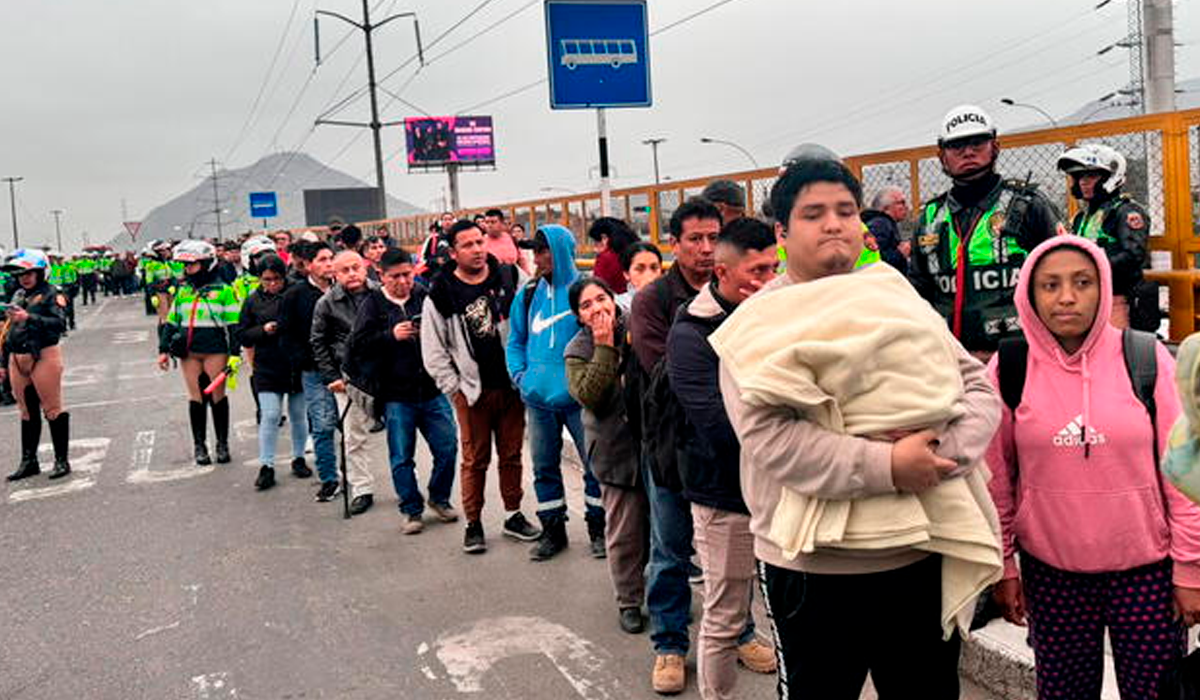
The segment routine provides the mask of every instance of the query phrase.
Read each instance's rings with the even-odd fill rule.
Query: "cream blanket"
[[[746,404],[793,407],[810,421],[835,432],[870,437],[897,430],[938,429],[959,416],[957,405],[963,391],[955,343],[944,322],[900,274],[888,265],[874,264],[850,274],[832,276],[748,299],[708,340],[739,385]],[[805,495],[785,487],[773,518],[769,537],[791,558],[820,549],[870,550],[909,547],[943,555],[942,624],[947,638],[956,626],[966,634],[978,594],[1002,575],[1002,556],[996,512],[986,488],[987,468],[979,463],[962,478],[952,478],[919,495],[895,494],[852,500],[827,500]]]

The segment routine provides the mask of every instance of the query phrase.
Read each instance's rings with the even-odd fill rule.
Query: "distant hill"
[[[278,193],[279,216],[268,221],[272,228],[289,228],[305,226],[303,190],[311,189],[370,187],[368,183],[324,165],[304,152],[272,154],[245,168],[217,171],[217,190],[221,203],[221,220],[223,236],[228,237],[238,235],[251,228],[261,228],[261,220],[252,220],[248,214],[248,192],[270,190]],[[132,246],[129,236],[123,233],[109,243],[118,249],[139,248],[147,241],[158,238],[168,239],[192,237],[209,238],[217,235],[212,176],[210,176],[188,191],[152,209],[143,221],[137,239]],[[420,208],[406,201],[388,196],[388,214],[393,217],[423,212]]]

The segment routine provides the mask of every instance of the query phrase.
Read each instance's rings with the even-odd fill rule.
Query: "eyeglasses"
[[[980,148],[989,143],[994,139],[990,136],[985,134],[981,135],[972,136],[945,142],[943,147],[944,149],[959,152],[969,149],[975,149]]]

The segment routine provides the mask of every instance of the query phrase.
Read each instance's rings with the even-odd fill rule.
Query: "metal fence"
[[[1197,302],[1195,290],[1200,284],[1197,258],[1200,253],[1200,109],[1196,109],[1057,128],[1002,135],[998,169],[1005,177],[1033,180],[1059,208],[1066,223],[1076,211],[1076,202],[1069,196],[1067,179],[1056,169],[1057,157],[1073,144],[1099,142],[1113,146],[1126,155],[1129,165],[1126,190],[1149,208],[1152,218],[1152,248],[1157,278],[1170,286],[1171,336],[1177,340],[1195,329]],[[718,178],[738,181],[747,190],[748,210],[759,215],[777,173],[774,167],[616,190],[612,196],[612,215],[626,219],[645,239],[664,246],[669,217],[684,199],[698,194],[707,183]],[[914,210],[950,186],[933,145],[848,157],[845,162],[862,180],[867,201],[884,186],[899,186],[907,191]],[[600,213],[599,192],[589,192],[496,205],[531,231],[545,222],[563,223],[578,234],[581,256],[591,255],[583,234]],[[428,226],[437,218],[437,213],[366,223],[371,226],[383,225],[404,244],[417,245],[428,235]],[[472,207],[473,212],[490,207]]]

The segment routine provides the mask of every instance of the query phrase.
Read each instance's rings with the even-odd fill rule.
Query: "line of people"
[[[835,154],[809,144],[788,155],[770,192],[767,218],[749,217],[738,184],[720,181],[674,210],[668,224],[671,266],[620,219],[597,219],[588,231],[598,251],[592,276],[580,275],[572,231],[551,223],[519,238],[496,209],[473,221],[445,215],[418,257],[346,226],[331,240],[251,237],[233,252],[199,240],[151,250],[160,263],[182,265],[182,279],[153,270],[147,287],[160,295],[159,365],[178,359],[186,385],[197,464],[207,464],[206,413],[212,412],[217,463],[230,461],[227,386],[246,355],[259,412],[259,491],[274,487],[277,433],[290,426],[293,476],[311,477],[303,447],[311,436],[321,503],[348,489],[356,515],[374,507],[375,488],[366,449],[383,432],[404,535],[423,532],[426,508],[443,524],[460,520],[451,500],[458,452],[464,553],[485,553],[484,489],[494,445],[503,511],[502,535],[533,544],[530,559],[550,560],[568,547],[562,457],[564,428],[582,465],[589,555],[608,560],[619,626],[633,635],[650,626],[653,690],[670,695],[686,689],[694,557],[699,559],[703,601],[696,652],[699,694],[706,699],[736,697],[737,666],[778,675],[779,697],[857,698],[869,672],[880,698],[957,698],[960,640],[974,622],[977,598],[991,599],[1009,621],[1030,625],[1040,698],[1099,697],[1105,630],[1111,638],[1123,698],[1156,698],[1160,679],[1182,656],[1185,627],[1200,622],[1200,510],[1159,474],[1158,460],[1179,410],[1170,352],[1138,329],[1155,325],[1157,308],[1144,282],[1150,215],[1122,192],[1125,159],[1107,146],[1080,146],[1059,161],[1083,206],[1069,236],[1054,205],[1034,186],[996,173],[1000,137],[986,112],[964,104],[939,124],[938,155],[953,187],[918,208],[917,228],[909,246],[893,230],[907,207],[897,190],[880,191],[868,216],[861,185]],[[25,256],[12,262],[26,291],[9,317],[17,334],[6,366],[41,395],[38,376],[54,374],[53,322],[39,326],[32,313],[64,319],[62,298]],[[524,516],[522,451],[529,433],[538,526]],[[423,489],[414,456],[419,432],[433,457]],[[32,373],[20,332],[45,331]],[[757,597],[766,611],[772,643],[760,639],[752,611]],[[40,401],[53,427],[62,414],[48,386]],[[342,433],[346,484],[338,474],[338,431]]]

